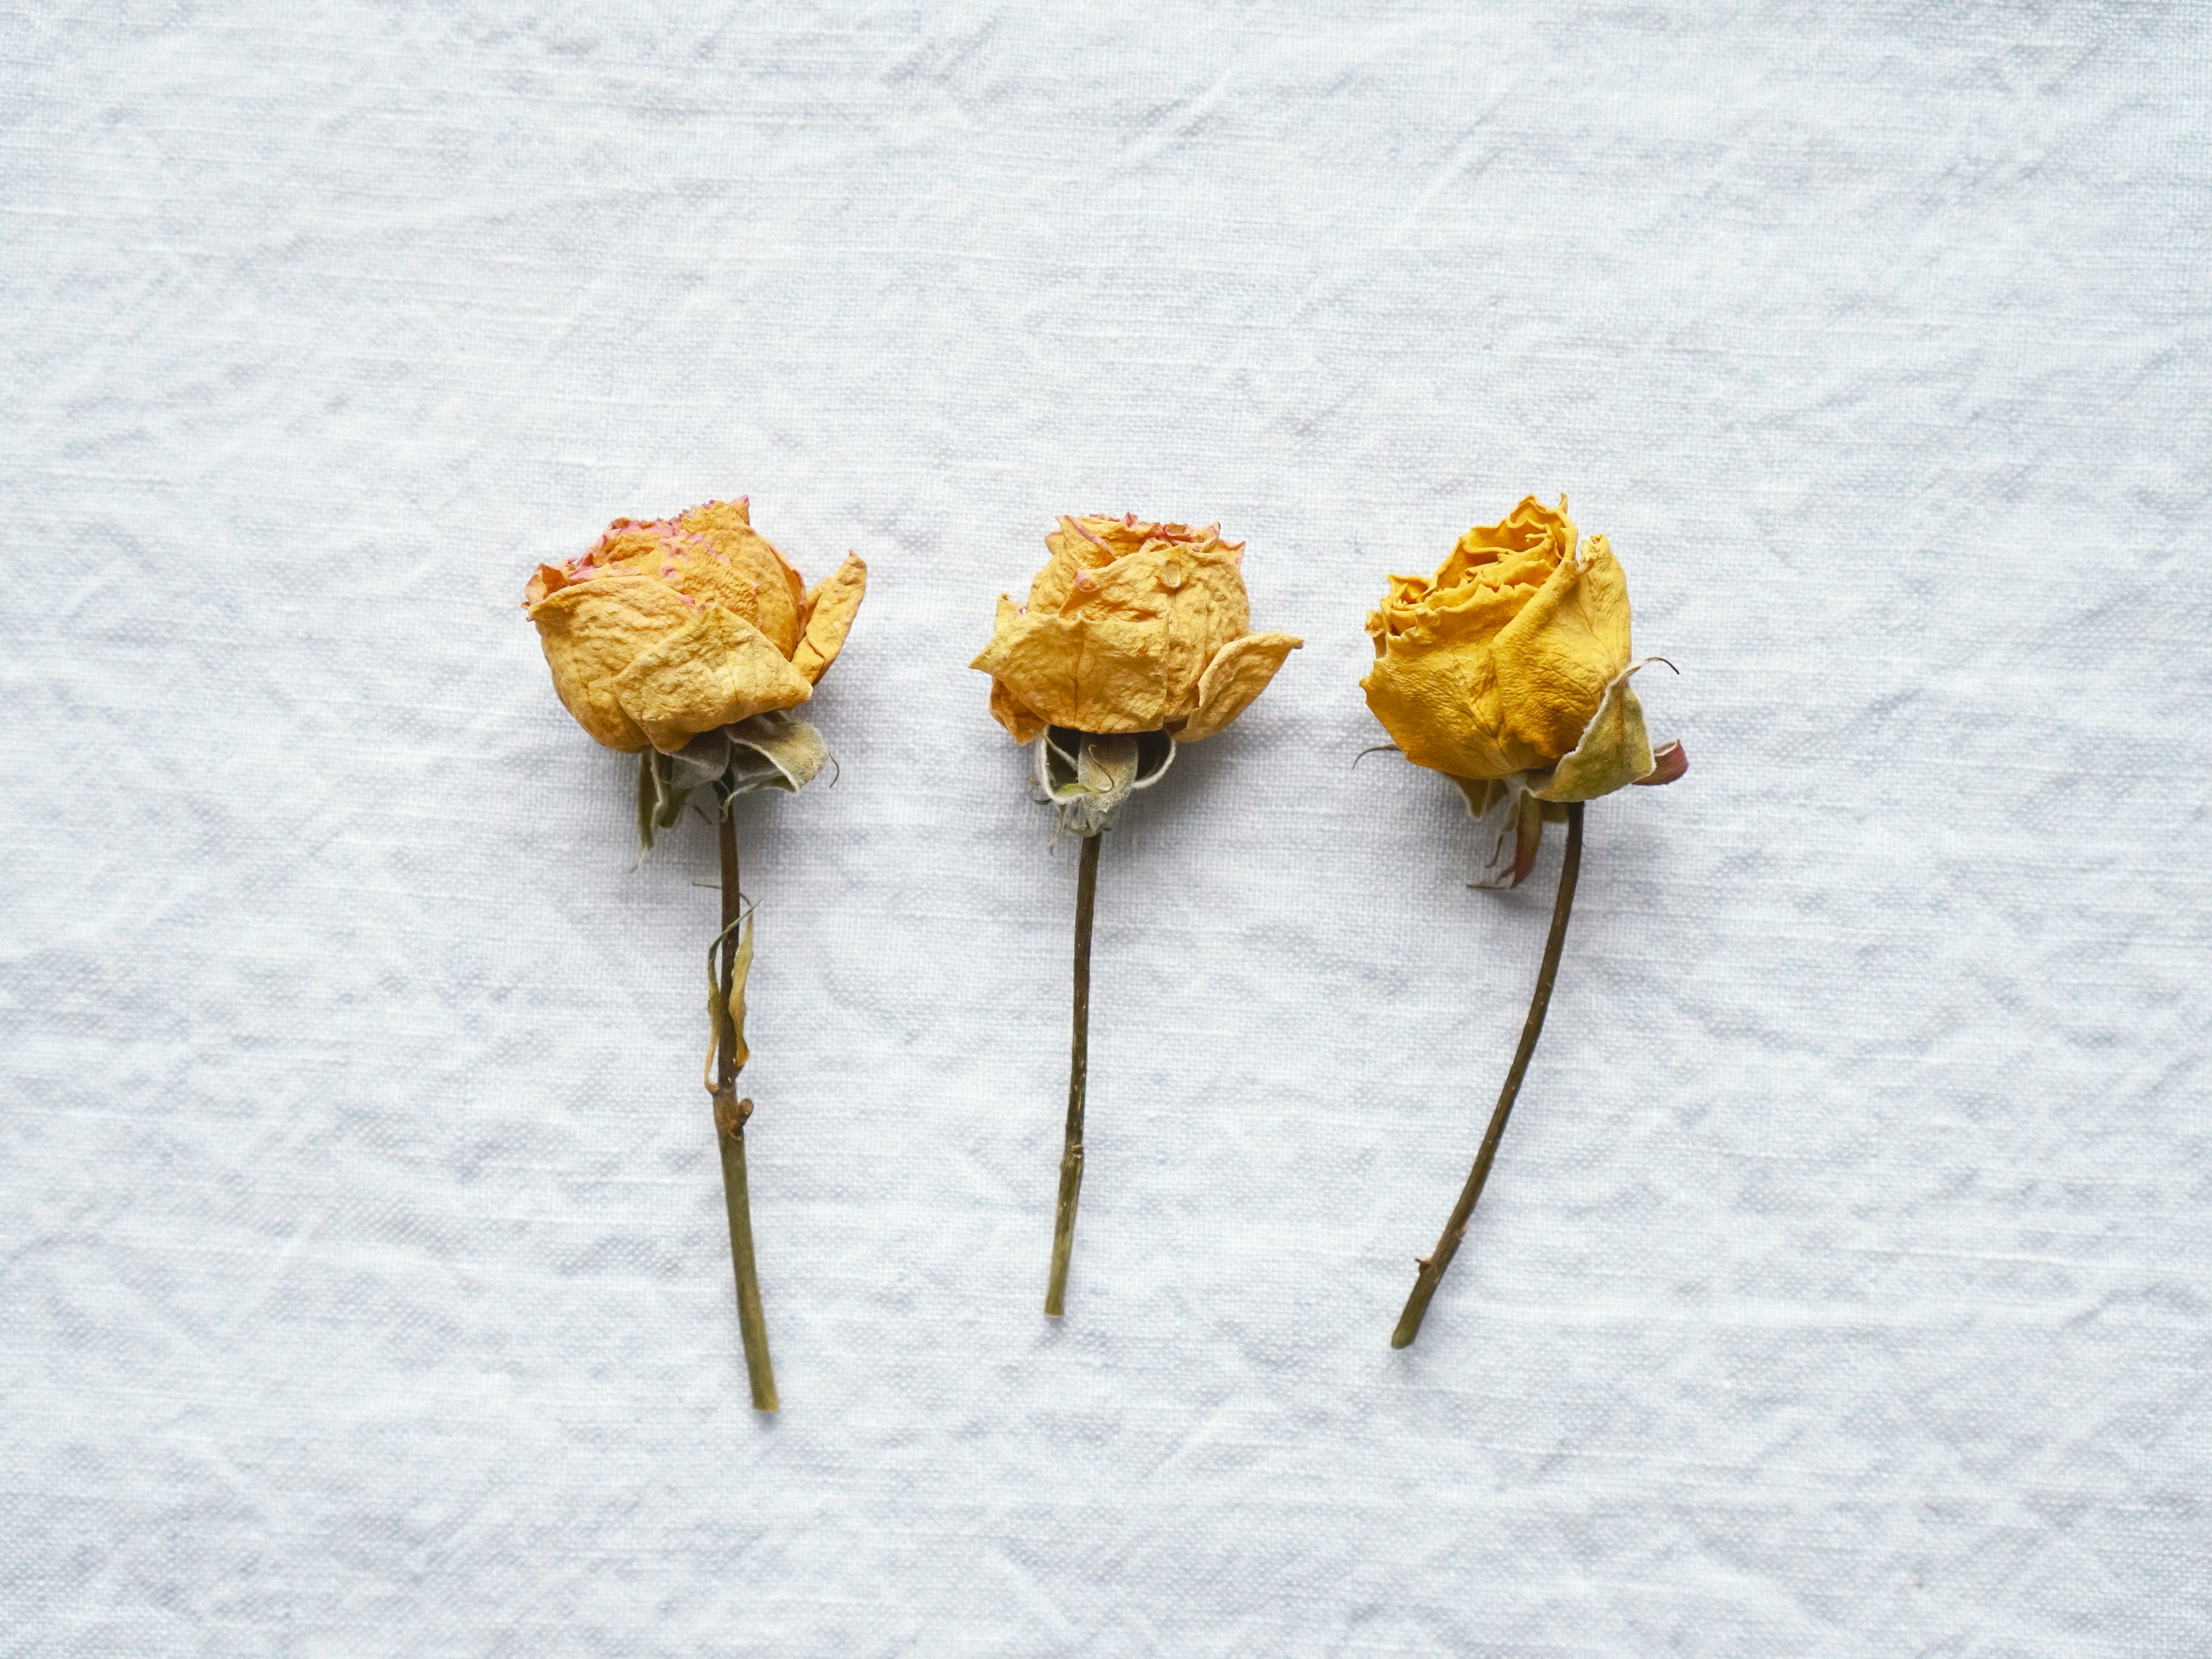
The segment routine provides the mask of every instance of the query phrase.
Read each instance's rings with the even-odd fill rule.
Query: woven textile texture
[[[177,3],[20,5],[0,27],[0,496],[8,528],[0,602],[0,1655],[1513,1656],[2167,1656],[2204,1650],[2212,1619],[2212,5],[813,7]],[[784,1413],[747,1409],[702,1054],[715,855],[694,820],[634,870],[633,761],[595,746],[559,708],[520,594],[532,566],[584,550],[609,521],[734,495],[811,580],[858,550],[872,591],[810,714],[839,759],[835,781],[740,807],[746,890],[759,906],[750,1019],[753,1208]],[[1559,865],[1559,831],[1519,892],[1470,891],[1478,834],[1450,786],[1385,752],[1358,690],[1372,601],[1533,492],[1611,539],[1628,573],[1653,735],[1686,740],[1689,777],[1598,801],[1552,1018],[1469,1238],[1411,1351],[1386,1340],[1466,1170],[1524,1015]],[[1188,750],[1104,843],[1094,963],[1089,1158],[1066,1322],[1041,1317],[1064,1098],[1074,866],[968,665],[1061,512],[1218,521],[1243,541],[1255,625],[1308,641],[1235,727]]]

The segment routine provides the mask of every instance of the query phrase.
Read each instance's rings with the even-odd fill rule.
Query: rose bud
[[[675,752],[696,735],[808,701],[814,684],[838,653],[866,590],[866,564],[850,554],[836,573],[809,591],[794,568],[750,524],[748,502],[743,500],[696,506],[670,520],[616,520],[593,550],[559,568],[542,564],[526,587],[525,605],[538,629],[557,694],[572,715],[599,743],[618,750]]]
[[[1367,621],[1377,660],[1362,684],[1370,709],[1409,761],[1452,776],[1477,816],[1514,805],[1500,830],[1500,872],[1517,885],[1533,863],[1546,805],[1591,799],[1632,783],[1669,783],[1688,768],[1679,742],[1652,750],[1640,705],[1628,681],[1644,664],[1632,661],[1631,616],[1625,576],[1604,536],[1582,542],[1562,500],[1556,512],[1528,497],[1500,524],[1469,529],[1431,578],[1391,576],[1384,601]],[[1503,857],[1507,837],[1515,843],[1510,867]]]

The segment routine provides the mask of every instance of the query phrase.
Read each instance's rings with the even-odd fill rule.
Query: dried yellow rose
[[[1132,515],[1064,517],[1045,542],[1052,556],[1034,580],[1025,607],[1000,596],[994,637],[970,665],[992,675],[991,714],[1021,743],[1035,742],[1052,726],[1102,736],[1164,731],[1180,742],[1195,741],[1223,730],[1260,694],[1300,640],[1284,633],[1249,633],[1249,602],[1239,568],[1243,544],[1222,541],[1217,529],[1140,520]]]
[[[1556,512],[1528,496],[1501,523],[1469,529],[1431,578],[1391,575],[1382,604],[1367,621],[1377,659],[1362,684],[1370,708],[1410,762],[1450,775],[1478,817],[1516,803],[1500,831],[1499,871],[1517,884],[1533,863],[1543,806],[1594,799],[1633,783],[1669,783],[1687,769],[1681,745],[1669,743],[1655,754],[1630,680],[1643,665],[1632,660],[1631,614],[1625,575],[1604,536],[1582,540],[1562,499]]]
[[[707,503],[659,521],[617,520],[591,551],[559,567],[541,565],[526,588],[525,608],[538,629],[556,691],[573,716],[598,742],[617,750],[676,751],[698,734],[803,702],[841,648],[866,590],[866,565],[854,555],[813,590],[750,524],[747,501]]]
[[[1500,524],[1469,529],[1431,578],[1392,576],[1382,604],[1368,619],[1377,660],[1362,684],[1370,707],[1410,762],[1477,783],[1528,775],[1531,792],[1547,800],[1588,799],[1649,776],[1656,768],[1639,706],[1626,681],[1632,673],[1630,607],[1624,574],[1604,536],[1581,542],[1563,499],[1557,512],[1528,497]]]

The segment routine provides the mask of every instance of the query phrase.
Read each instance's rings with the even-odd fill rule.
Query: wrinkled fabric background
[[[0,1654],[2171,1655],[2201,1649],[2212,1613],[2212,1126],[2207,1117],[2212,345],[2207,6],[1519,7],[707,9],[207,5],[17,9],[0,37],[6,880],[0,883]],[[737,494],[811,580],[857,549],[874,586],[812,713],[842,761],[836,784],[742,808],[747,889],[759,904],[750,1154],[782,1418],[747,1410],[702,1056],[714,854],[697,823],[632,871],[632,762],[594,747],[558,708],[518,595],[531,565],[584,549],[608,521]],[[1516,895],[1468,891],[1476,836],[1450,787],[1384,754],[1357,690],[1372,597],[1533,490],[1611,538],[1629,570],[1654,732],[1687,739],[1690,778],[1599,802],[1558,999],[1487,1199],[1414,1350],[1385,1339],[1464,1173],[1524,1013],[1559,854]],[[1040,1317],[1064,1094],[1073,868],[966,665],[1060,511],[1133,509],[1244,537],[1255,622],[1309,641],[1231,732],[1192,749],[1104,848],[1093,1005],[1091,1155],[1066,1326]]]

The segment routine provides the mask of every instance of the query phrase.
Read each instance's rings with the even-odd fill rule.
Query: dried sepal
[[[641,753],[637,815],[641,855],[650,849],[658,831],[673,827],[693,791],[710,787],[717,793],[719,810],[727,811],[731,799],[766,787],[795,793],[832,763],[818,730],[782,711],[769,711],[699,736],[672,754],[648,748]]]
[[[1086,837],[1110,828],[1115,814],[1133,793],[1159,781],[1174,760],[1177,743],[1164,732],[1092,734],[1053,726],[1035,743],[1036,779],[1042,803],[1056,807],[1061,830]]]
[[[719,1092],[717,1079],[726,1050],[729,1057],[728,1075],[732,1080],[748,1061],[750,1050],[744,1037],[745,988],[753,957],[753,908],[748,904],[740,919],[719,933],[708,948],[708,1005],[712,1036],[705,1065],[705,1083],[710,1092]],[[724,987],[718,957],[732,927],[738,931],[726,991]]]

